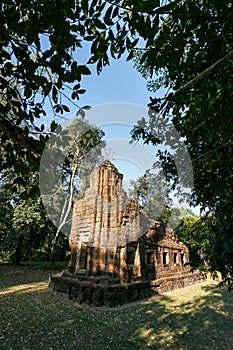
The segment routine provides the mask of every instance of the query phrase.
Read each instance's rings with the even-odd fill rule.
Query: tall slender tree
[[[233,31],[233,2],[215,0],[189,1],[177,0],[169,1],[113,0],[109,1],[93,0],[36,1],[4,0],[1,2],[0,21],[1,25],[0,38],[0,102],[0,130],[3,144],[9,137],[17,150],[29,157],[41,154],[46,138],[43,134],[44,125],[36,126],[39,135],[37,139],[33,138],[29,125],[34,125],[36,120],[45,114],[45,100],[50,101],[54,113],[62,114],[69,110],[64,98],[66,84],[71,89],[68,98],[76,100],[84,92],[80,84],[82,76],[90,73],[89,64],[95,64],[99,74],[109,62],[109,57],[118,58],[126,51],[128,61],[137,55],[143,75],[150,76],[156,83],[151,86],[167,88],[168,93],[161,99],[155,92],[149,105],[164,118],[169,114],[177,130],[184,139],[192,159],[194,175],[193,203],[210,208],[218,218],[219,225],[216,227],[213,248],[216,252],[216,267],[226,276],[233,276],[232,241],[232,156],[233,144],[232,135],[233,115],[232,111]],[[148,123],[139,124],[133,133],[134,138],[143,138],[148,142],[157,143],[154,133],[154,117],[152,113]],[[176,181],[177,175],[171,155],[165,154],[161,150],[160,157],[165,170]],[[85,40],[90,43],[90,56],[88,64],[79,62],[76,55]],[[9,145],[6,155],[7,163],[16,162],[15,153]]]

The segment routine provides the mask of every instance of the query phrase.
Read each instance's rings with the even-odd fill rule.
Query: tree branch
[[[228,147],[232,145],[233,145],[233,141],[232,141],[222,144],[215,148],[210,150],[210,151],[207,152],[192,160],[192,162],[195,162],[199,160],[207,155],[209,155],[209,154],[217,152],[219,149]]]
[[[166,5],[159,7],[155,9],[150,12],[148,10],[144,10],[140,11],[140,14],[146,14],[151,15],[155,14],[162,15],[167,15],[180,18],[191,19],[195,19],[213,21],[217,21],[215,20],[221,21],[225,19],[226,19],[226,17],[209,16],[201,14],[196,16],[179,12],[176,12],[169,10],[171,4],[166,4]],[[119,8],[125,11],[129,11],[133,12],[138,13],[138,10],[134,9],[134,7],[128,7],[118,4],[113,1],[109,0],[106,0],[107,3],[114,6]],[[228,17],[227,16],[227,20],[232,19],[233,21],[233,15],[232,17]]]
[[[0,132],[1,132],[5,133],[8,137],[8,138],[12,140],[20,146],[20,147],[29,149],[34,153],[38,155],[41,155],[42,151],[41,146],[41,142],[27,135],[26,134],[22,128],[11,122],[11,121],[4,117],[0,117]]]
[[[74,186],[73,188],[74,182],[75,172],[76,172],[78,164],[76,163],[73,168],[72,170],[69,187],[69,191],[65,199],[60,218],[60,221],[56,231],[55,236],[53,240],[51,251],[50,259],[50,263],[53,264],[54,260],[55,248],[56,247],[59,235],[63,227],[67,222],[67,219],[71,209],[73,200]]]
[[[163,100],[170,100],[179,94],[183,92],[189,88],[194,85],[201,80],[210,75],[215,67],[221,64],[225,61],[230,59],[233,58],[233,50],[226,55],[226,56],[219,60],[199,74],[187,83],[181,87],[177,90],[163,97]]]

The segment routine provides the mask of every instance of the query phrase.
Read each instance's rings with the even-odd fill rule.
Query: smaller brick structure
[[[90,188],[86,191],[84,199],[76,201],[73,212],[73,219],[70,237],[71,257],[68,271],[51,277],[49,285],[51,289],[64,296],[79,303],[97,306],[106,306],[111,307],[137,300],[163,292],[179,288],[201,281],[203,277],[199,271],[192,271],[189,264],[189,251],[186,245],[180,241],[174,231],[157,221],[150,220],[140,208],[135,200],[128,198],[122,187],[123,176],[110,161],[106,161],[91,174],[90,183]]]

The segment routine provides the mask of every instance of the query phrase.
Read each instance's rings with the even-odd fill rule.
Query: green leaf
[[[112,19],[113,18],[119,15],[119,8],[116,6],[113,11],[112,15]]]
[[[86,66],[84,65],[79,65],[78,68],[79,73],[82,75],[90,75],[91,73],[90,69]]]
[[[26,87],[25,85],[24,94],[26,98],[30,98],[32,94],[32,92],[31,88],[27,83]]]
[[[100,29],[105,30],[106,29],[106,25],[100,20],[98,18],[94,18],[93,21],[96,27]]]
[[[56,87],[54,85],[52,88],[52,98],[55,103],[59,102],[58,101],[58,91]]]
[[[76,84],[73,88],[73,90],[77,90],[82,86],[80,84]]]
[[[100,74],[102,70],[103,65],[102,60],[103,59],[99,59],[97,65],[97,73]]]
[[[108,25],[113,25],[113,21],[111,20],[111,16],[113,8],[113,6],[110,6],[107,10],[104,17],[104,22]]]
[[[85,16],[88,17],[88,0],[82,0],[81,2],[81,6]]]
[[[73,91],[71,95],[71,98],[74,99],[79,99],[78,92],[77,91]]]
[[[47,82],[43,87],[44,96],[47,96],[50,92],[52,87],[52,83],[51,82]]]
[[[132,47],[135,47],[137,44],[139,40],[139,38],[138,38],[134,40],[131,44]]]
[[[61,106],[64,110],[66,112],[70,112],[70,110],[68,106],[63,104]]]
[[[131,50],[129,54],[126,59],[126,61],[129,61],[133,58],[134,54],[134,50]]]
[[[93,41],[95,39],[95,35],[88,35],[87,37],[86,35],[84,39],[88,41]]]
[[[81,94],[83,94],[87,91],[85,89],[81,89],[76,91],[78,92],[76,93]]]
[[[58,126],[58,124],[54,121],[53,120],[50,126],[51,133],[52,132],[54,132]]]

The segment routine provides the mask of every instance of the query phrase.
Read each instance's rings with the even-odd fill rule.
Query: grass
[[[107,350],[172,349],[177,350],[226,349],[233,350],[233,294],[217,287],[217,282],[211,280],[157,297],[113,309],[95,309],[81,306],[61,298],[48,291],[47,286],[48,277],[53,271],[41,270],[34,266],[27,265],[16,268],[6,264],[1,264],[0,272],[0,350],[7,350],[73,350]]]

